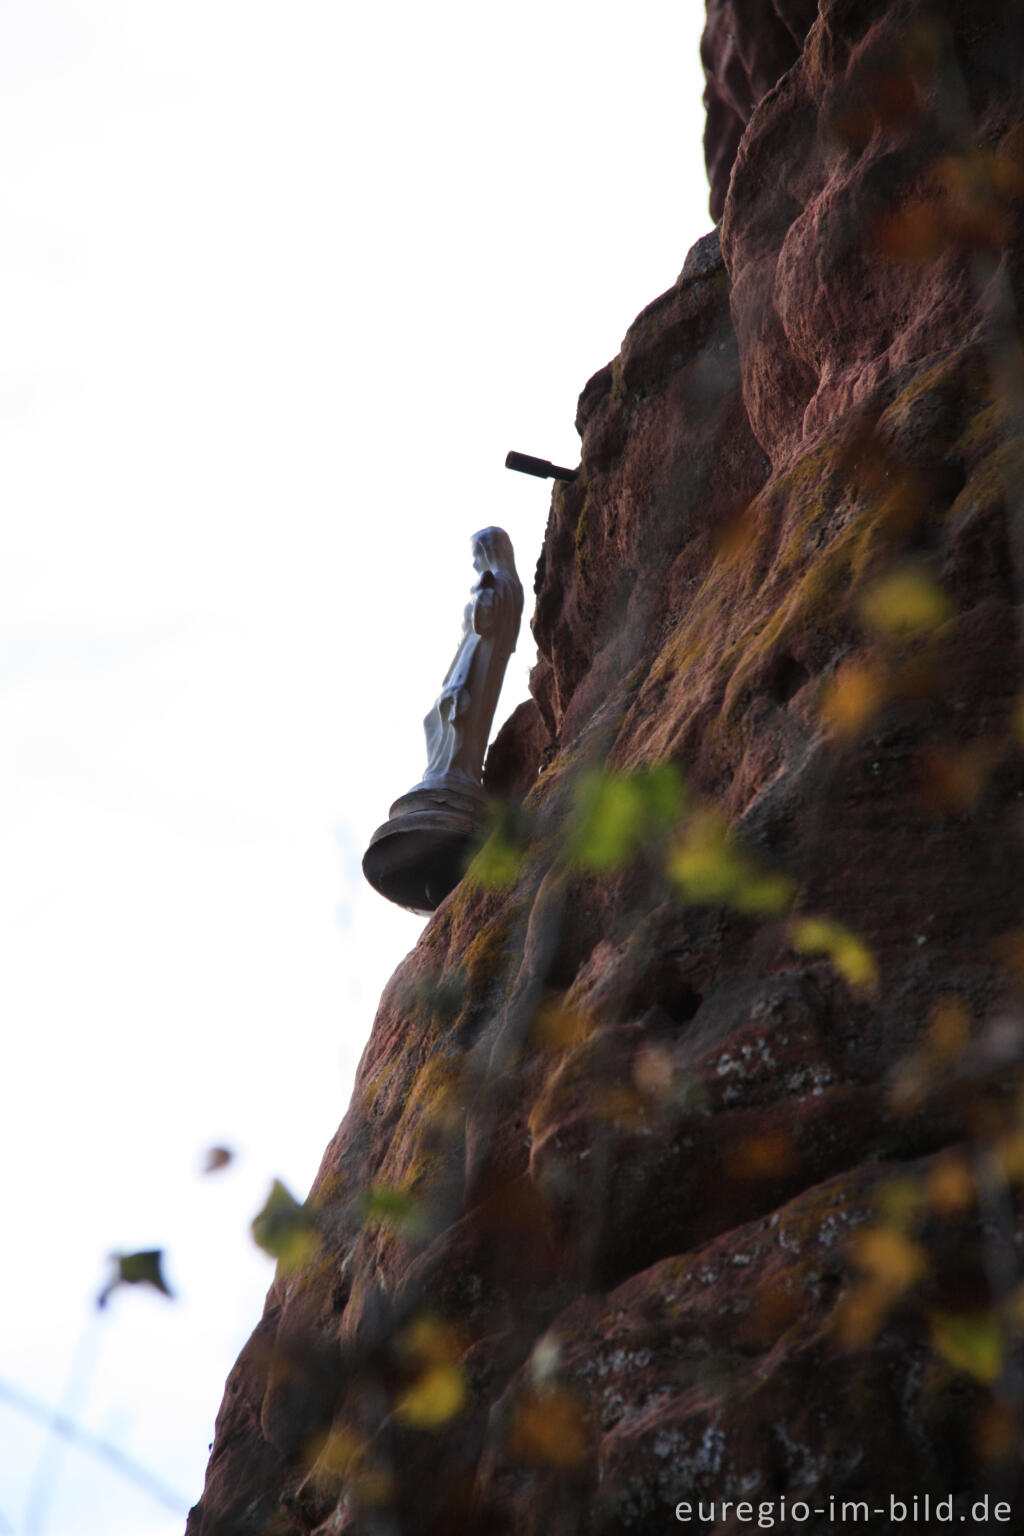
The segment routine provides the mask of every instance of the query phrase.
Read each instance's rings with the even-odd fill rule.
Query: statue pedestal
[[[388,821],[374,831],[362,862],[363,871],[370,884],[383,896],[417,915],[430,915],[461,879],[476,844],[487,803],[485,792],[462,781],[443,780],[419,784],[392,804]]]

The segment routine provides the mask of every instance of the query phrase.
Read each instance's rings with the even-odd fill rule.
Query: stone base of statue
[[[362,862],[363,872],[372,886],[383,896],[417,915],[429,915],[460,881],[477,844],[488,800],[485,792],[461,779],[447,777],[419,784],[391,805],[388,820],[374,831]]]

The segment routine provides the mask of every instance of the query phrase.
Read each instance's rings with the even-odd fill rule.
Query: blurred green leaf
[[[401,988],[400,1005],[405,1010],[419,1012],[425,1017],[444,1025],[452,1023],[458,1016],[466,1001],[467,989],[465,982],[458,976],[440,978],[421,978]]]
[[[673,764],[664,763],[629,774],[589,770],[580,775],[575,788],[575,801],[568,840],[569,856],[583,868],[599,872],[623,866],[644,846],[663,839],[682,813],[686,801],[683,778]]]
[[[1002,1368],[1004,1349],[1003,1335],[997,1318],[991,1313],[950,1314],[936,1313],[931,1316],[933,1345],[950,1364],[985,1384],[990,1385],[998,1378]]]
[[[363,1207],[363,1222],[392,1227],[410,1236],[417,1235],[424,1231],[425,1223],[423,1213],[413,1196],[407,1192],[390,1186],[380,1184],[372,1187],[365,1199]]]
[[[741,911],[768,916],[787,911],[796,894],[796,883],[786,875],[765,869],[744,854],[733,838],[725,821],[717,812],[702,809],[691,818],[683,836],[670,851],[666,866],[667,872],[682,899],[693,904],[717,904],[730,905]]]
[[[275,1259],[287,1270],[297,1269],[310,1259],[320,1243],[312,1215],[306,1205],[298,1203],[284,1185],[275,1179],[263,1208],[254,1219],[251,1226],[253,1237],[258,1246]]]
[[[482,833],[484,841],[467,869],[467,878],[487,890],[502,891],[510,889],[517,881],[533,832],[532,816],[522,807],[500,799],[490,803]]]
[[[173,1294],[162,1273],[163,1250],[146,1250],[123,1254],[119,1253],[111,1255],[114,1271],[112,1276],[97,1297],[97,1305],[101,1308],[105,1307],[111,1294],[122,1285],[150,1285],[172,1300]]]
[[[467,877],[473,882],[488,890],[503,891],[510,889],[516,883],[522,864],[522,852],[498,830],[490,835],[474,857],[467,872]]]

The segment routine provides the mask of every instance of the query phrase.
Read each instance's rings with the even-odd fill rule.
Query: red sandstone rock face
[[[755,107],[799,57],[804,39],[818,12],[816,0],[775,0],[769,5],[757,0],[708,0],[706,24],[700,48],[706,78],[705,103],[707,113],[704,144],[711,193],[709,210],[716,221],[721,218],[737,148]]]
[[[356,1533],[612,1533],[670,1529],[678,1502],[734,1501],[714,1530],[749,1530],[735,1502],[772,1509],[778,1530],[834,1531],[830,1501],[956,1496],[956,1520],[982,1495],[1024,1511],[1018,1370],[1024,1237],[1016,1188],[1024,1174],[1024,941],[1020,847],[1024,783],[1017,550],[1024,460],[1015,298],[1020,297],[1022,35],[1000,8],[828,3],[777,85],[759,32],[733,28],[752,90],[721,231],[697,243],[676,285],[639,316],[616,359],[580,396],[581,476],[556,490],[537,583],[535,705],[518,710],[496,743],[487,773],[512,799],[503,848],[441,906],[383,996],[349,1108],[309,1197],[320,1240],[314,1258],[274,1282],[262,1321],[229,1379],[203,1497],[188,1523],[191,1536]],[[686,802],[673,779],[642,772],[671,762],[686,779]],[[780,1500],[826,1511],[787,1524]],[[804,22],[777,5],[795,49]]]

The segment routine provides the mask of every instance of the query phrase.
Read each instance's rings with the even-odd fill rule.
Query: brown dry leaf
[[[926,1099],[933,1085],[933,1079],[930,1065],[920,1052],[915,1052],[897,1064],[894,1070],[888,1096],[890,1108],[896,1113],[902,1115],[910,1114],[919,1109]]]
[[[825,686],[819,713],[823,721],[837,739],[844,742],[855,740],[875,718],[889,697],[889,678],[885,667],[875,661],[853,660],[843,663]]]
[[[1017,1130],[1001,1136],[995,1143],[991,1150],[991,1154],[1003,1176],[1010,1183],[1024,1183],[1024,1132]]]
[[[973,1204],[975,1197],[975,1182],[966,1159],[958,1153],[948,1152],[939,1156],[925,1177],[924,1184],[925,1199],[932,1210],[942,1217],[952,1217],[962,1214]]]
[[[675,1072],[673,1056],[666,1048],[648,1044],[638,1052],[633,1064],[633,1083],[642,1097],[657,1102],[666,1102],[673,1098]]]
[[[561,1052],[570,1050],[583,1043],[594,1028],[593,1018],[586,1011],[566,1005],[561,995],[555,995],[542,1002],[535,1013],[531,1028],[531,1039],[538,1047],[553,1052]]]
[[[757,543],[757,521],[751,510],[745,507],[737,514],[731,517],[714,532],[714,556],[728,566],[740,561]]]
[[[1019,983],[1024,983],[1024,924],[1000,936],[992,946],[996,960],[1011,977]]]
[[[923,1248],[892,1226],[863,1227],[853,1235],[850,1244],[850,1252],[855,1263],[894,1299],[917,1282],[926,1273],[928,1266],[927,1254]]]
[[[1016,173],[1018,169],[1009,158],[1000,156],[989,147],[981,147],[965,155],[945,157],[936,165],[936,180],[949,199],[948,224],[951,239],[965,249],[994,248],[1005,243],[1012,229],[1006,204],[1013,199],[1019,189]]]
[[[924,1250],[895,1227],[877,1226],[858,1230],[851,1239],[850,1250],[853,1260],[863,1274],[863,1278],[844,1295],[836,1311],[835,1326],[841,1347],[850,1350],[863,1347],[875,1337],[891,1308],[902,1295],[925,1274],[928,1262]]]
[[[945,1065],[957,1059],[963,1052],[970,1040],[971,1018],[970,1010],[962,997],[954,993],[948,993],[935,1000],[930,1013],[927,1049],[933,1060],[938,1064]]]
[[[923,754],[919,762],[919,775],[921,786],[921,802],[926,809],[936,813],[970,814],[975,808],[1003,754],[1003,747],[998,743],[983,740],[961,748],[940,747]]]
[[[591,1101],[593,1110],[598,1117],[623,1128],[636,1128],[648,1122],[650,1107],[648,1099],[632,1087],[624,1084],[611,1084],[598,1087],[594,1090]]]
[[[948,248],[945,210],[938,197],[934,196],[912,200],[879,220],[873,229],[873,242],[882,256],[892,262],[905,265],[922,265],[934,259]]]
[[[835,1330],[840,1347],[851,1351],[865,1346],[877,1335],[891,1306],[892,1299],[884,1288],[871,1280],[865,1280],[854,1286],[842,1297],[834,1315]]]
[[[989,1463],[1003,1461],[1018,1445],[1019,1428],[1014,1413],[1004,1404],[993,1400],[980,1413],[974,1428],[974,1449],[979,1460]]]
[[[738,1336],[748,1348],[766,1349],[778,1340],[805,1311],[805,1301],[798,1287],[788,1287],[784,1281],[774,1281],[759,1287],[752,1310],[738,1321]]]
[[[782,1131],[750,1136],[741,1140],[724,1161],[724,1172],[732,1179],[754,1181],[777,1178],[793,1172],[799,1166],[800,1156],[792,1137]]]
[[[891,1106],[897,1113],[906,1114],[918,1109],[936,1085],[945,1070],[958,1059],[970,1040],[971,1014],[962,998],[955,994],[946,994],[933,1002],[926,1035],[918,1048],[896,1066],[889,1097]]]
[[[568,1471],[580,1466],[588,1457],[589,1439],[583,1405],[575,1394],[563,1388],[549,1387],[533,1391],[520,1405],[509,1436],[508,1447],[510,1454],[520,1460]]]

